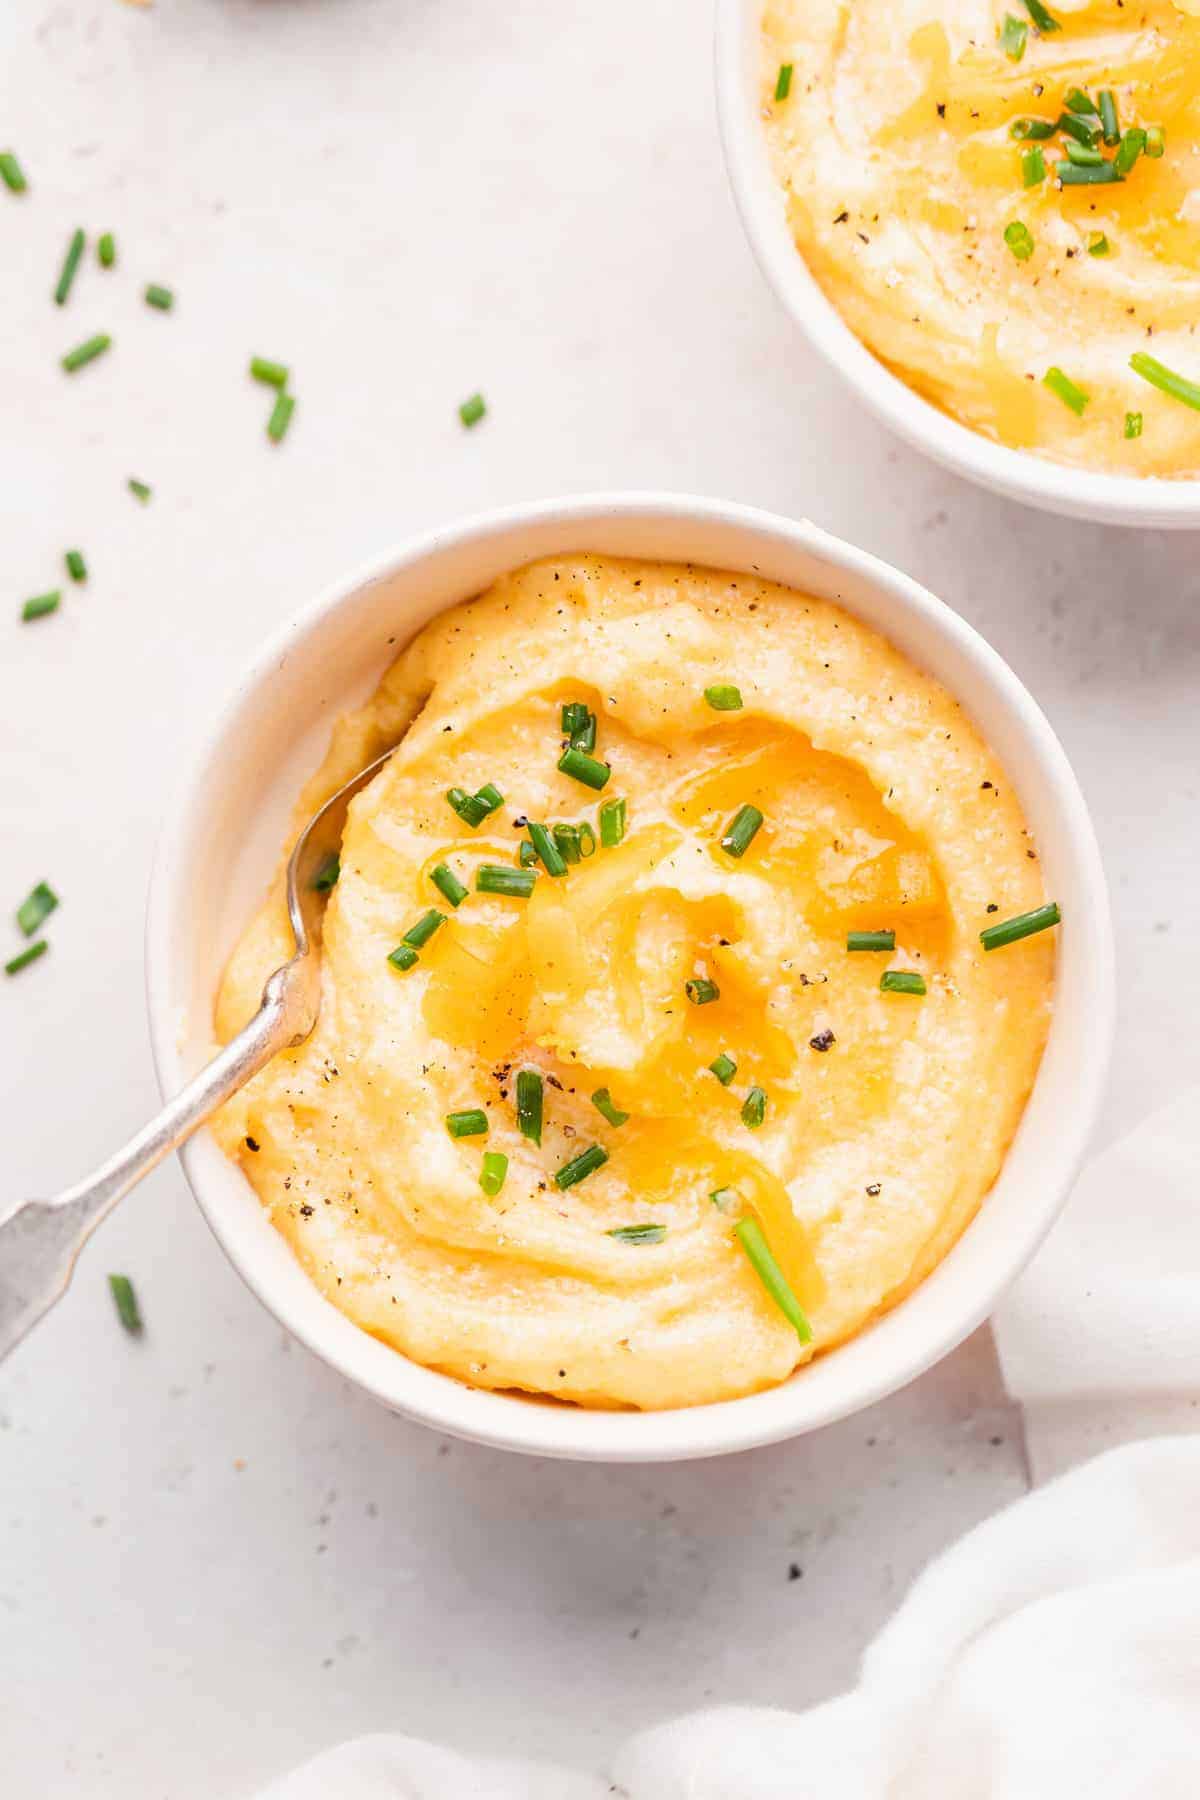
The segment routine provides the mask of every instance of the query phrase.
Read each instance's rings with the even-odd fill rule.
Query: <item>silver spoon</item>
[[[294,956],[267,979],[258,1012],[226,1047],[126,1145],[89,1177],[52,1199],[20,1202],[0,1221],[0,1359],[7,1355],[66,1291],[79,1253],[92,1232],[131,1188],[196,1131],[282,1049],[301,1043],[313,1031],[320,1007],[320,970],[314,931],[325,899],[313,884],[324,859],[340,845],[349,801],[377,773],[393,752],[389,749],[346,783],[311,817],[292,850],[286,873],[287,908],[295,944]]]

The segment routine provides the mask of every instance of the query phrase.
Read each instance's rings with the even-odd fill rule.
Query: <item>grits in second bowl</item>
[[[994,441],[1077,467],[1128,475],[1200,475],[1200,196],[1200,0],[830,0],[769,0],[762,15],[760,95],[771,162],[784,193],[789,227],[805,263],[848,325],[895,374],[949,415]]]
[[[323,924],[321,1017],[309,1041],[275,1059],[219,1116],[215,1130],[317,1287],[357,1325],[411,1358],[471,1383],[607,1407],[668,1408],[726,1399],[770,1386],[898,1302],[951,1248],[993,1184],[1036,1074],[1050,1019],[1055,947],[1037,854],[1004,771],[955,701],[875,632],[834,605],[744,574],[580,555],[532,563],[431,622],[402,653],[367,704],[343,720],[296,808],[294,832],[332,791],[393,743],[396,753],[351,805]],[[217,1002],[217,1035],[227,1040],[256,1008],[264,977],[290,953],[280,878],[230,960]]]

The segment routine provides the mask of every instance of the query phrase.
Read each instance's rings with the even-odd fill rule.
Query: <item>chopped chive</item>
[[[847,952],[892,952],[895,947],[895,934],[893,929],[867,931],[848,931],[847,936]]]
[[[518,1126],[522,1136],[540,1147],[542,1138],[544,1081],[540,1071],[533,1069],[525,1069],[518,1072],[516,1084],[516,1101]]]
[[[726,1052],[722,1052],[707,1066],[723,1086],[729,1086],[737,1072],[737,1061]]]
[[[1045,179],[1046,169],[1044,154],[1040,146],[1035,145],[1021,155],[1021,166],[1023,186],[1028,189],[1039,184]]]
[[[709,1196],[711,1204],[724,1213],[728,1213],[737,1209],[741,1203],[741,1198],[737,1190],[730,1186],[725,1186],[711,1192]]]
[[[666,1235],[666,1225],[659,1223],[645,1223],[611,1229],[605,1234],[618,1241],[636,1245],[661,1243]]]
[[[755,1219],[743,1218],[734,1228],[734,1232],[761,1283],[772,1300],[794,1328],[801,1343],[811,1342],[812,1330],[808,1320],[771,1250],[761,1227]]]
[[[581,861],[582,851],[578,827],[573,824],[560,822],[555,824],[552,829],[553,840],[560,855],[565,864],[574,865]]]
[[[446,863],[441,863],[432,870],[430,879],[451,906],[457,908],[468,895],[469,890],[458,878]]]
[[[166,311],[171,310],[174,304],[174,292],[162,285],[151,283],[144,289],[144,299],[146,304],[156,309]]]
[[[483,1155],[480,1179],[480,1186],[487,1196],[494,1197],[500,1193],[506,1178],[508,1167],[508,1157],[502,1152],[486,1151]]]
[[[134,1288],[129,1278],[123,1274],[110,1274],[107,1280],[121,1326],[130,1334],[137,1335],[143,1331],[143,1323]]]
[[[1129,440],[1140,438],[1143,430],[1143,415],[1139,412],[1127,412],[1125,416],[1124,433],[1125,438]]]
[[[902,993],[923,996],[927,991],[925,979],[920,973],[901,970],[888,970],[883,973],[880,980],[881,991]]]
[[[1124,176],[1130,173],[1146,146],[1146,132],[1140,128],[1132,128],[1123,132],[1120,143],[1113,159],[1113,168],[1118,176]]]
[[[0,152],[0,177],[11,193],[18,194],[26,191],[28,183],[16,154],[11,151]]]
[[[698,1006],[712,1003],[720,997],[720,991],[716,982],[707,978],[696,978],[685,981],[685,992],[689,1001]]]
[[[511,897],[528,898],[532,893],[537,877],[536,870],[516,868],[500,865],[482,864],[476,870],[475,891]]]
[[[596,738],[596,716],[584,703],[572,702],[563,705],[561,709],[561,728],[569,743],[569,747],[589,752],[595,748]]]
[[[1089,240],[1087,248],[1088,254],[1094,257],[1104,257],[1110,254],[1110,245],[1105,233],[1096,233]]]
[[[1055,121],[1020,116],[1011,123],[1008,134],[1015,140],[1047,140],[1053,137],[1057,128]]]
[[[1078,143],[1072,139],[1068,139],[1064,146],[1069,161],[1076,166],[1087,167],[1096,167],[1104,164],[1105,160],[1098,147]]]
[[[532,843],[523,838],[518,845],[518,868],[529,868],[534,866],[538,860],[537,854]]]
[[[249,366],[249,373],[254,380],[279,389],[285,388],[289,375],[289,366],[259,356],[252,356]]]
[[[267,435],[272,442],[277,444],[282,441],[289,427],[295,405],[295,397],[282,388],[278,393],[267,424]]]
[[[86,563],[82,552],[76,549],[72,549],[65,552],[64,560],[68,573],[72,580],[78,583],[86,582],[88,573]]]
[[[1056,123],[1058,130],[1082,147],[1092,147],[1100,135],[1100,126],[1089,119],[1081,119],[1070,113],[1065,112],[1060,114]]]
[[[1099,163],[1082,165],[1069,161],[1057,163],[1054,167],[1054,174],[1062,186],[1107,184],[1118,183],[1123,179],[1114,162],[1107,162],[1102,159]]]
[[[1163,128],[1159,126],[1152,126],[1145,129],[1144,153],[1148,158],[1157,159],[1163,156],[1165,148],[1165,133]]]
[[[446,791],[445,797],[448,803],[461,820],[474,830],[488,816],[491,809],[486,802],[477,795],[468,794],[465,790],[459,787],[453,787]]]
[[[593,1104],[612,1127],[618,1127],[624,1124],[631,1115],[616,1108],[608,1087],[601,1087],[594,1092],[591,1097]]]
[[[19,928],[26,937],[32,937],[43,923],[58,907],[59,901],[57,896],[46,882],[38,882],[17,910],[16,917]]]
[[[544,823],[530,822],[528,827],[529,835],[533,848],[549,875],[556,878],[565,876],[567,872],[567,863],[550,830]]]
[[[1120,142],[1120,131],[1115,97],[1112,91],[1106,89],[1099,92],[1099,112],[1104,142],[1110,146],[1114,146]]]
[[[407,971],[417,964],[419,957],[417,951],[410,945],[401,942],[389,955],[387,959],[391,965],[402,972]]]
[[[607,1151],[600,1144],[593,1144],[571,1159],[556,1172],[554,1177],[556,1185],[563,1190],[576,1184],[601,1167],[609,1160]]]
[[[1022,221],[1012,221],[1005,228],[1003,235],[1005,243],[1017,261],[1026,261],[1032,256],[1035,246],[1034,238],[1028,227]]]
[[[21,618],[23,622],[29,622],[51,614],[58,610],[61,600],[61,591],[56,590],[32,597],[25,601],[21,610]]]
[[[1057,903],[1051,902],[1002,922],[985,928],[980,933],[980,940],[984,950],[989,951],[1002,947],[1061,923],[1061,912]]]
[[[1082,415],[1091,397],[1081,389],[1056,366],[1052,366],[1043,377],[1043,384],[1053,392],[1078,416]]]
[[[577,827],[581,859],[586,859],[595,854],[596,848],[596,837],[591,825],[586,821],[581,821]]]
[[[337,883],[340,876],[340,857],[338,851],[331,851],[323,858],[314,875],[311,886],[313,891],[320,893],[329,893]]]
[[[1040,0],[1022,0],[1037,30],[1043,34],[1055,32],[1061,29],[1061,23],[1052,16]]]
[[[1073,113],[1088,115],[1097,115],[1099,110],[1096,104],[1085,91],[1077,87],[1068,88],[1065,98],[1066,107]]]
[[[5,975],[10,976],[15,975],[40,958],[50,947],[45,939],[41,939],[28,946],[11,959],[5,965]]]
[[[618,846],[625,836],[627,817],[627,802],[625,798],[613,798],[603,801],[599,809],[598,818],[600,829],[600,841],[602,846],[610,848]]]
[[[764,1088],[755,1084],[749,1089],[741,1109],[741,1117],[744,1124],[751,1129],[758,1129],[764,1122],[767,1097]]]
[[[1142,378],[1170,396],[1193,408],[1200,409],[1200,385],[1169,369],[1155,358],[1143,352],[1135,352],[1130,359],[1130,366]]]
[[[445,921],[446,915],[436,908],[431,908],[426,911],[417,922],[404,933],[402,942],[418,950],[424,946]]]
[[[112,339],[109,334],[96,334],[61,357],[61,366],[67,373],[75,372],[103,354],[111,347]]]
[[[463,402],[458,409],[460,419],[463,426],[467,428],[473,428],[486,414],[486,404],[481,393],[476,393]]]
[[[776,102],[782,102],[789,97],[794,65],[790,63],[785,63],[780,65],[778,72],[774,95]]]
[[[116,262],[116,248],[114,236],[110,231],[101,234],[97,242],[97,257],[101,266],[110,270]]]
[[[558,760],[558,770],[594,790],[601,791],[610,778],[610,767],[580,749],[569,746]]]
[[[743,709],[743,699],[739,688],[732,684],[714,684],[705,688],[704,697],[710,708],[719,711],[733,711]]]
[[[745,803],[730,820],[719,846],[730,856],[739,858],[743,856],[763,823],[763,814],[754,806]]]
[[[61,306],[67,301],[85,246],[85,238],[83,230],[78,228],[73,232],[69,242],[62,268],[54,293],[55,302]]]
[[[1012,61],[1019,62],[1023,57],[1027,42],[1028,26],[1026,22],[1011,14],[1006,14],[999,34],[1000,46],[1004,54]]]
[[[143,505],[151,499],[153,490],[150,485],[135,477],[129,477],[127,483],[128,489]]]
[[[500,808],[504,802],[504,796],[494,783],[488,782],[479,788],[476,793],[475,798],[485,805],[487,814],[491,814]]]
[[[471,1136],[486,1135],[489,1127],[486,1113],[482,1109],[472,1108],[448,1113],[445,1117],[445,1124],[450,1136],[455,1139]]]

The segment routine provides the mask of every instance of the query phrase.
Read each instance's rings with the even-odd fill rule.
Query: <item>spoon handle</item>
[[[145,1127],[89,1177],[52,1199],[20,1202],[0,1221],[0,1359],[6,1356],[67,1289],[78,1254],[93,1231],[131,1187],[188,1138],[279,1051],[304,1037],[312,1024],[298,1015],[298,993],[303,984],[295,962],[274,973],[266,984],[260,1009],[244,1028]]]

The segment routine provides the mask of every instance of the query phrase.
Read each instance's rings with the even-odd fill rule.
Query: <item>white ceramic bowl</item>
[[[932,1275],[897,1308],[848,1343],[772,1390],[730,1402],[657,1413],[587,1411],[469,1387],[410,1361],[357,1329],[317,1292],[268,1221],[251,1186],[203,1132],[181,1153],[187,1177],[209,1223],[239,1273],[284,1326],[341,1373],[396,1411],[469,1439],[535,1453],[618,1461],[703,1456],[770,1442],[837,1420],[911,1380],[978,1325],[1039,1243],[1070,1189],[1099,1105],[1113,1027],[1113,955],[1105,883],[1086,807],[1061,747],[1033,700],[997,654],[952,611],[903,575],[811,526],[721,502],[666,495],[617,494],[521,506],[456,523],[385,554],[325,595],[271,640],[241,677],[187,773],[161,843],[151,890],[148,930],[148,993],[154,1057],[163,1091],[175,1090],[209,1053],[212,1000],[225,957],[272,872],[295,794],[324,751],[331,723],[366,694],[409,637],[431,616],[532,558],[581,550],[697,562],[756,573],[839,602],[881,631],[962,700],[1014,780],[1042,856],[1048,888],[1063,905],[1055,1014],[1038,1080],[998,1181],[965,1235]]]
[[[763,271],[788,313],[815,347],[840,372],[861,400],[899,435],[943,465],[999,493],[1049,511],[1107,523],[1148,527],[1200,528],[1200,480],[1141,479],[1065,467],[991,441],[953,420],[888,370],[850,329],[808,270],[788,229],[783,193],[771,170],[761,116],[760,77],[760,23],[765,0],[716,0],[715,72],[718,116],[732,188],[750,243]]]

